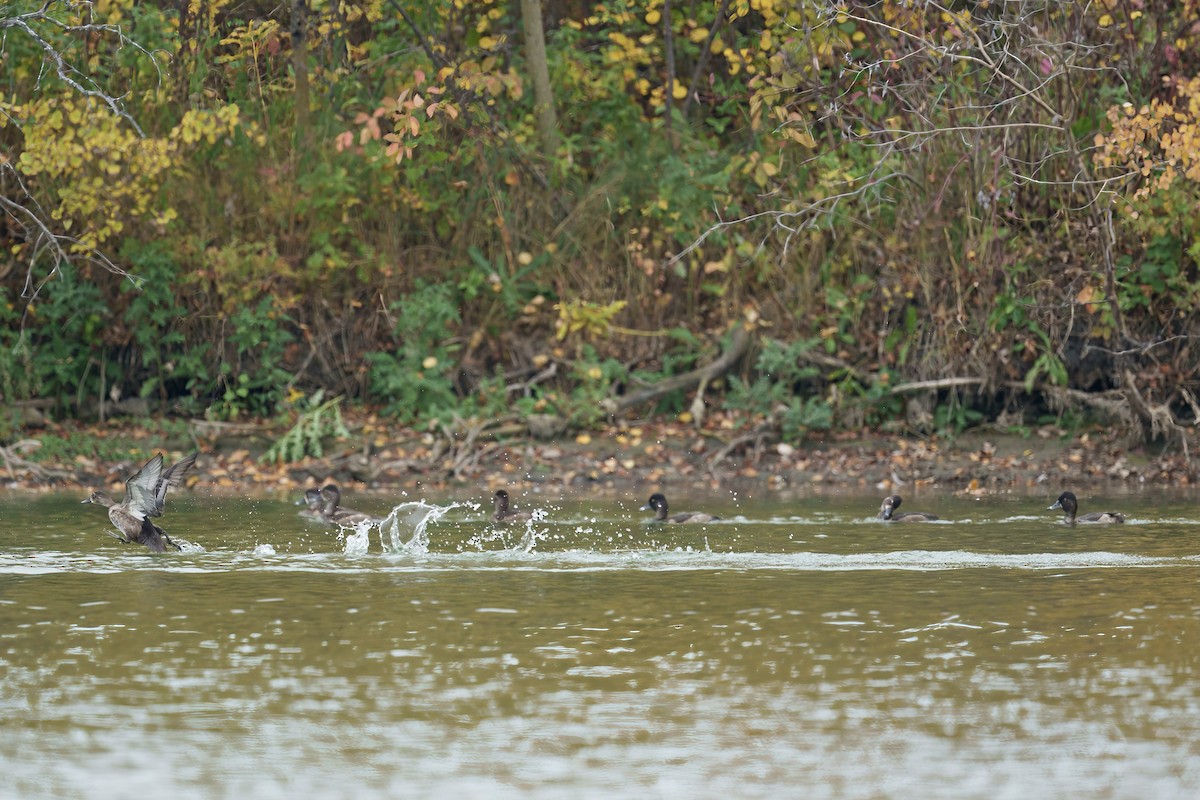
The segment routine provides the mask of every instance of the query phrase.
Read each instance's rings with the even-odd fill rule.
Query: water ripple
[[[0,575],[38,575],[64,573],[110,574],[131,571],[153,571],[173,573],[222,573],[234,571],[290,572],[327,571],[351,574],[383,572],[435,572],[455,570],[576,571],[701,571],[724,570],[869,571],[873,570],[942,571],[969,569],[1049,570],[1187,567],[1200,567],[1200,555],[1161,557],[1102,551],[1070,553],[993,553],[964,550],[939,551],[922,549],[844,554],[821,552],[781,553],[641,550],[607,551],[584,550],[546,553],[530,552],[521,547],[500,551],[453,554],[404,553],[369,554],[319,553],[277,555],[260,545],[250,552],[211,551],[189,555],[158,557],[141,554],[75,554],[59,552],[0,553]]]

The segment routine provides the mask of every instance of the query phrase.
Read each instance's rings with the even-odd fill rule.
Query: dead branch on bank
[[[430,468],[439,469],[452,479],[460,480],[467,474],[478,470],[483,459],[492,452],[508,445],[506,437],[526,433],[526,426],[515,424],[518,419],[516,413],[485,420],[466,420],[456,417],[451,424],[443,423],[439,427],[442,436],[433,447],[426,462]],[[490,437],[490,442],[477,447],[477,441],[486,434]]]
[[[37,449],[42,445],[38,440],[25,439],[16,442],[6,447],[0,445],[0,456],[11,480],[17,480],[17,469],[24,471],[40,481],[63,480],[74,479],[74,474],[65,471],[48,468],[23,458],[18,453]]]
[[[1125,369],[1122,378],[1122,388],[1099,392],[1090,392],[1044,384],[1030,388],[1024,382],[1006,381],[1000,385],[1028,394],[1041,393],[1053,408],[1088,407],[1116,420],[1129,430],[1141,430],[1146,440],[1168,439],[1180,445],[1185,458],[1189,457],[1187,437],[1185,429],[1166,403],[1150,404],[1138,389],[1133,374]],[[971,377],[953,377],[899,384],[890,390],[890,394],[985,384],[986,379]],[[1183,394],[1200,420],[1200,406],[1185,388]]]
[[[749,332],[741,325],[734,329],[729,347],[719,356],[707,365],[687,373],[671,377],[658,382],[649,387],[614,398],[608,398],[600,403],[605,412],[611,416],[615,416],[626,410],[657,400],[677,391],[688,391],[694,388],[703,386],[723,375],[737,363],[749,349],[752,339]]]
[[[751,463],[756,465],[761,458],[764,447],[771,442],[778,441],[781,437],[781,433],[778,427],[761,427],[754,431],[734,438],[717,451],[709,461],[707,466],[711,473],[724,460],[737,450],[752,444],[754,453]]]

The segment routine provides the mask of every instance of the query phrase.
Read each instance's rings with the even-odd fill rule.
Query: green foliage
[[[762,348],[755,364],[755,378],[748,384],[735,376],[731,380],[731,391],[726,403],[732,409],[777,421],[785,441],[801,441],[809,430],[825,430],[833,426],[833,409],[826,397],[813,393],[806,397],[799,394],[820,372],[814,367],[802,364],[801,354],[819,346],[819,339],[787,343],[768,338],[762,342]]]
[[[1124,312],[1141,307],[1149,311],[1161,308],[1166,299],[1181,306],[1193,306],[1200,297],[1200,273],[1197,269],[1199,262],[1194,256],[1200,252],[1200,238],[1182,238],[1175,234],[1160,233],[1150,237],[1141,258],[1135,262],[1128,258],[1122,259],[1121,280],[1118,285],[1118,300]]]
[[[10,323],[0,327],[0,389],[7,398],[56,397],[65,402],[81,397],[94,398],[100,390],[100,361],[104,356],[111,316],[98,286],[82,278],[71,264],[63,264],[53,279],[43,286],[37,300],[24,306],[26,312],[22,321],[18,303],[0,296],[0,320]],[[121,379],[119,365],[106,363],[106,389]]]
[[[28,342],[19,329],[21,320],[16,304],[9,299],[7,287],[0,286],[0,399],[9,402],[30,397],[33,379],[31,354]]]
[[[628,380],[628,372],[624,364],[614,358],[601,358],[592,347],[586,345],[582,348],[581,357],[572,364],[573,389],[565,402],[561,403],[561,410],[571,426],[577,428],[590,428],[606,418],[602,402],[612,396],[614,384]]]
[[[111,439],[81,430],[62,433],[43,433],[38,436],[40,447],[30,451],[28,457],[31,461],[50,464],[67,464],[75,462],[76,458],[81,456],[103,462],[113,462],[128,460],[141,463],[153,456],[153,451],[130,445],[127,439],[121,438]]]
[[[143,244],[129,241],[123,253],[142,280],[137,288],[126,282],[121,290],[128,295],[128,303],[122,316],[136,347],[142,378],[135,391],[138,397],[158,396],[161,401],[182,396],[189,411],[197,413],[199,397],[206,391],[211,380],[205,360],[212,348],[207,342],[189,346],[183,330],[187,310],[182,304],[183,298],[177,290],[181,270],[162,243],[152,242]]]
[[[503,374],[498,374],[481,380],[477,391],[462,401],[457,412],[452,409],[436,409],[432,416],[443,421],[449,421],[453,418],[494,419],[501,417],[515,409],[523,416],[538,411],[543,404],[540,391],[529,397],[521,397],[511,400]]]
[[[1200,300],[1200,221],[1196,192],[1200,52],[1188,5],[1049,3],[1036,20],[1014,4],[860,3],[848,14],[780,0],[689,4],[587,2],[562,5],[549,17],[548,58],[561,127],[558,152],[539,153],[515,3],[408,4],[410,17],[430,38],[437,64],[385,2],[308,4],[309,40],[288,42],[288,5],[34,2],[18,0],[0,15],[45,11],[29,18],[82,84],[123,99],[137,123],[64,84],[36,41],[12,26],[5,37],[0,150],[22,180],[5,184],[6,197],[35,211],[80,254],[99,248],[140,279],[140,289],[82,260],[47,282],[26,314],[24,274],[46,275],[40,233],[28,230],[3,242],[11,267],[0,274],[0,396],[93,398],[112,389],[222,418],[275,414],[287,392],[336,384],[346,396],[379,401],[404,421],[447,415],[467,404],[498,415],[508,399],[494,377],[470,397],[459,396],[474,377],[529,366],[512,363],[554,350],[562,330],[580,366],[516,402],[521,409],[555,403],[577,425],[595,424],[599,402],[635,363],[646,381],[687,369],[698,347],[644,347],[633,331],[716,331],[751,313],[774,334],[749,385],[732,384],[731,406],[780,419],[790,436],[830,425],[871,423],[900,413],[891,381],[968,371],[1064,385],[1073,377],[1059,356],[1069,307],[1073,336],[1144,341],[1194,329]],[[1172,366],[1162,390],[1191,385],[1196,356],[1181,344],[1151,357]],[[297,54],[308,54],[309,108],[299,109]],[[950,431],[973,420],[955,404],[937,424]],[[812,367],[797,356],[814,348],[845,368]],[[1116,216],[1112,240],[1093,214],[1111,205]],[[1110,297],[1099,263],[1116,263],[1115,299]],[[1011,73],[1012,51],[1042,54]],[[659,408],[678,410],[683,394],[665,399]],[[1124,82],[1110,80],[1117,51]],[[995,124],[996,108],[1020,125]]]
[[[264,463],[293,463],[308,456],[321,457],[324,453],[323,440],[329,437],[344,438],[350,435],[344,423],[341,412],[341,396],[323,401],[323,391],[317,391],[307,402],[308,409],[301,412],[294,426],[267,449],[259,460]]]
[[[1045,375],[1053,385],[1065,385],[1068,378],[1066,366],[1055,352],[1049,335],[1027,311],[1033,304],[1020,297],[1006,293],[998,296],[994,310],[988,319],[988,327],[994,331],[1018,331],[1024,334],[1013,343],[1013,351],[1024,355],[1029,366],[1024,377],[1026,391],[1031,391],[1039,378]]]
[[[934,424],[938,435],[946,439],[950,439],[982,421],[984,417],[982,413],[965,405],[960,397],[956,394],[952,394],[948,402],[938,405],[934,412]]]
[[[397,346],[393,351],[368,353],[366,358],[371,367],[369,377],[372,397],[384,403],[387,411],[403,421],[412,421],[452,409],[457,403],[457,397],[450,377],[454,364],[452,355],[458,346],[451,340],[460,319],[458,302],[454,290],[449,284],[420,284],[414,292],[390,306]]]
[[[283,397],[292,375],[284,368],[285,351],[294,338],[286,326],[290,319],[278,309],[273,299],[268,297],[261,300],[255,307],[239,307],[229,318],[229,331],[223,346],[226,351],[232,350],[232,361],[222,361],[218,378],[219,400],[208,409],[209,415],[219,419],[235,419],[244,414],[268,416],[274,412]]]
[[[477,246],[468,247],[469,263],[458,278],[457,289],[463,301],[475,304],[478,308],[477,314],[483,326],[497,326],[518,316],[526,305],[536,296],[553,294],[549,288],[536,283],[536,277],[540,269],[544,267],[548,259],[545,253],[537,257],[525,253],[526,258],[519,258],[512,272],[499,263],[492,263]]]
[[[901,367],[905,366],[908,362],[912,346],[920,329],[919,316],[915,305],[910,304],[905,307],[902,324],[892,329],[884,339],[884,351],[894,354],[894,363]]]

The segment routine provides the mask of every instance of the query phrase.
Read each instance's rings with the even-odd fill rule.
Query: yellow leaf
[[[661,20],[661,13],[657,10],[652,10],[647,13],[645,17],[646,24],[655,25]]]
[[[679,82],[674,82],[672,93],[674,99],[681,100],[687,96],[688,92],[687,87]]]
[[[808,130],[787,129],[787,135],[792,139],[801,145],[812,150],[817,146],[814,138]]]
[[[1108,14],[1103,14],[1100,18],[1098,22],[1099,26],[1103,28],[1109,27],[1113,24],[1113,20],[1112,16]]]

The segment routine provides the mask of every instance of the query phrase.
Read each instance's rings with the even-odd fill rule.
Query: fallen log
[[[686,373],[665,379],[643,389],[616,397],[604,399],[600,405],[610,417],[637,406],[657,400],[676,391],[689,391],[699,386],[705,385],[728,371],[748,352],[752,337],[742,325],[735,328],[728,348],[709,364]]]

